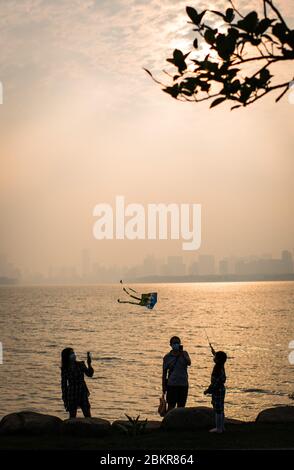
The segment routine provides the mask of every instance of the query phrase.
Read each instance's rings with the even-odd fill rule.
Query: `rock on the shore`
[[[257,417],[256,420],[257,423],[289,423],[294,422],[294,406],[280,406],[278,407],[266,409],[260,412]]]
[[[230,424],[236,425],[245,424],[246,422],[246,421],[238,419],[232,418],[226,418],[225,416],[225,424],[229,424],[232,425]]]
[[[62,434],[83,437],[102,437],[108,434],[111,430],[111,425],[109,421],[104,419],[98,418],[71,418],[73,419],[68,419],[63,422],[61,430]]]
[[[186,408],[176,408],[168,412],[164,418],[162,422],[162,427],[165,429],[170,429],[195,430],[201,428],[205,428],[211,426],[213,426],[215,421],[214,412],[212,408],[204,407],[188,407]]]
[[[123,432],[125,430],[127,433],[127,430],[132,428],[132,426],[130,422],[126,420],[115,420],[112,424],[113,429],[120,430]],[[149,422],[148,420],[145,428],[145,432],[149,432],[157,430],[161,427],[161,421],[150,420]]]
[[[0,434],[28,434],[32,435],[37,434],[54,434],[60,430],[62,422],[62,420],[57,417],[28,411],[21,411],[23,412],[12,413],[3,417],[0,423]]]

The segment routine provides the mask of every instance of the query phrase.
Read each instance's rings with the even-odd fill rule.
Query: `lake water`
[[[93,415],[113,420],[124,417],[124,413],[150,419],[158,419],[157,409],[161,388],[162,356],[169,351],[169,338],[174,335],[180,336],[185,348],[190,354],[192,365],[189,370],[190,390],[187,406],[210,406],[210,398],[203,395],[203,390],[209,385],[212,362],[204,331],[206,329],[215,348],[224,350],[228,353],[226,414],[232,418],[253,419],[262,408],[292,403],[287,395],[294,390],[294,366],[289,363],[289,342],[294,339],[294,282],[267,282],[260,283],[141,284],[134,287],[143,292],[158,291],[158,303],[153,311],[131,305],[117,303],[117,298],[122,296],[120,285],[23,287],[12,286],[0,288],[0,340],[3,344],[3,363],[0,367],[0,417],[8,413],[25,409],[58,415],[62,418],[66,417],[60,393],[60,352],[64,347],[71,346],[76,350],[78,359],[84,360],[89,349],[93,354],[94,379],[87,379]]]

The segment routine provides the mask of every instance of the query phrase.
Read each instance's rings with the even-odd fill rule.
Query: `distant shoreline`
[[[18,284],[19,281],[15,278],[3,277],[1,275],[0,280],[0,285],[14,285]]]
[[[294,281],[294,274],[282,274],[280,275],[218,275],[194,276],[190,275],[182,276],[164,276],[154,275],[135,278],[125,278],[126,282],[137,284],[144,283],[156,284],[165,283],[218,283],[247,282],[273,282]],[[110,281],[104,282],[100,280],[95,281],[89,280],[86,281],[80,280],[76,282],[72,281],[59,281],[55,280],[42,282],[16,282],[0,282],[0,286],[18,286],[22,287],[31,286],[81,286],[105,284],[115,285],[116,281]]]
[[[129,279],[128,282],[141,283],[193,283],[216,282],[263,282],[294,281],[294,273],[292,274],[270,275],[259,274],[253,275],[200,275],[170,276],[148,276],[136,278]]]

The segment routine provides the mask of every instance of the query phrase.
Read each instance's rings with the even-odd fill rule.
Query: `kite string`
[[[135,290],[135,289],[128,287],[126,288],[135,293],[140,293]],[[124,281],[120,280],[120,284],[123,284],[123,282]]]
[[[211,351],[214,356],[215,352],[215,351],[210,341],[206,330],[204,326],[204,331],[206,335],[207,340],[210,347]]]

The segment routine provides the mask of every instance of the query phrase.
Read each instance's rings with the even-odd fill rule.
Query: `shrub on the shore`
[[[139,421],[140,415],[139,415],[135,418],[130,417],[129,415],[125,414],[128,420],[128,422],[124,423],[118,422],[116,423],[116,427],[121,430],[126,434],[130,436],[136,436],[142,434],[146,431],[147,421],[149,420],[145,419],[144,421]]]

